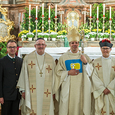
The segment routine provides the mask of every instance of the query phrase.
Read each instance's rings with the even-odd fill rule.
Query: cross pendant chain
[[[42,74],[43,74],[41,70],[40,73],[39,73],[42,78]]]

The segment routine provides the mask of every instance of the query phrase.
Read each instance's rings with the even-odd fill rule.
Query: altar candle
[[[92,16],[92,5],[90,3],[90,19]]]
[[[29,5],[29,19],[31,16],[31,5]]]
[[[111,19],[111,5],[110,7],[110,21]]]
[[[105,17],[105,4],[103,4],[103,17]]]
[[[97,5],[97,21],[99,18],[99,7]]]
[[[38,8],[38,6],[36,6],[36,20],[37,20]]]
[[[49,6],[49,21],[50,19],[50,4]]]
[[[55,6],[55,18],[57,18],[57,3]]]
[[[44,3],[42,3],[42,17],[44,17]]]

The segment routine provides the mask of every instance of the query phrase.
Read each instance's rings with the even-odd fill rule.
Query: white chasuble
[[[93,88],[93,92],[95,100],[95,115],[115,115],[115,58],[112,57],[107,59],[105,58],[99,57],[101,58],[96,59],[94,62],[94,71],[92,76]],[[111,92],[107,95],[104,95],[103,91],[106,89],[107,87],[110,91]]]
[[[25,90],[25,95],[26,93],[25,100],[25,110],[22,110],[22,112],[25,111],[24,115],[34,115],[32,114],[39,115],[54,115],[53,95],[54,75],[53,77],[54,64],[55,66],[53,58],[48,54],[46,53],[42,56],[38,55],[35,51],[25,57],[24,62],[21,73],[20,78],[18,83],[18,87],[19,87]],[[30,111],[30,113],[27,112],[27,107]],[[41,70],[43,74],[40,74]],[[26,73],[28,74],[25,76],[24,75]],[[24,81],[25,85],[23,85],[23,83]],[[21,108],[23,109],[24,107],[22,106]],[[28,100],[28,104],[27,102]],[[25,67],[27,68],[24,68]],[[27,88],[28,87],[30,88]]]
[[[84,73],[85,69],[84,71],[83,69],[83,73],[79,73],[78,75],[71,76],[70,74],[68,77],[68,73],[65,63],[66,60],[80,59],[81,55],[80,51],[79,53],[71,53],[69,50],[67,53],[63,54],[60,58],[56,67],[56,75],[57,73],[56,80],[57,78],[56,84],[59,89],[60,86],[60,91],[59,100],[57,95],[57,100],[60,102],[59,107],[59,115],[89,115],[91,114],[86,114],[83,112],[84,100],[84,78],[88,74]],[[90,113],[90,103],[89,101],[91,100],[87,100],[87,104],[89,104],[89,109],[88,107],[87,113]],[[85,57],[86,57],[88,62],[90,63],[91,61],[86,54]],[[91,92],[86,96],[89,96],[90,98]],[[89,89],[91,88],[90,86]]]

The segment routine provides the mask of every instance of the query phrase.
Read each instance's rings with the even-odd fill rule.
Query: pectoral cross
[[[43,74],[41,70],[40,73],[39,73],[42,78],[42,74]]]

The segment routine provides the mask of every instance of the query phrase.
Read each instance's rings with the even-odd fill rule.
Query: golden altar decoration
[[[7,17],[8,13],[8,12],[6,8],[2,8],[0,4],[0,42],[6,42],[11,39],[15,39],[17,37],[14,35],[10,35],[10,32],[13,26],[14,26],[14,22],[9,20]]]

